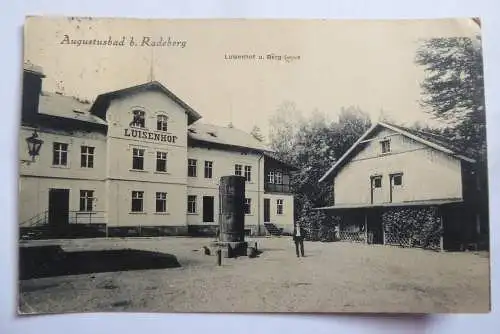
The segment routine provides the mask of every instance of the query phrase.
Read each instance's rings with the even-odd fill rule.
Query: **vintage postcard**
[[[133,312],[257,312],[485,313],[490,312],[489,208],[481,23],[477,18],[421,20],[178,20],[31,16],[25,20],[22,96],[19,138],[18,304],[19,314],[126,311]]]

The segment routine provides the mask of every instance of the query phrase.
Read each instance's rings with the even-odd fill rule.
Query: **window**
[[[142,191],[132,191],[132,206],[131,211],[134,212],[143,212],[143,200],[144,192]]]
[[[245,198],[245,202],[244,211],[245,214],[251,214],[251,198]]]
[[[273,184],[275,181],[275,175],[274,171],[269,171],[268,174],[268,183]]]
[[[167,132],[168,130],[168,117],[164,115],[158,115],[157,120],[157,130]]]
[[[145,126],[145,112],[142,110],[134,110],[133,113],[133,118],[131,123],[130,124],[131,127],[137,127],[144,128]]]
[[[382,154],[387,153],[389,153],[391,149],[390,144],[390,140],[387,139],[380,142],[381,146],[381,150]]]
[[[402,174],[393,174],[392,176],[391,174],[392,184],[394,186],[402,186]]]
[[[94,191],[88,190],[81,190],[80,193],[80,211],[84,211],[88,212],[93,211],[94,196]]]
[[[65,165],[67,165],[68,145],[69,144],[61,143],[53,143],[53,165],[67,166]]]
[[[283,182],[283,175],[281,171],[276,171],[275,174],[275,183],[278,184],[282,184]]]
[[[213,161],[205,161],[204,177],[207,178],[212,178]]]
[[[143,170],[144,168],[144,155],[145,149],[133,148],[133,164],[132,168],[135,170]]]
[[[376,177],[372,177],[372,187],[375,188],[381,188],[382,186],[382,176],[374,176]]]
[[[251,182],[251,166],[245,166],[245,178],[247,182]]]
[[[156,212],[159,213],[163,213],[167,212],[167,193],[165,192],[156,192]]]
[[[195,159],[188,159],[188,176],[192,177],[196,177],[197,175],[197,160]]]
[[[283,213],[283,199],[277,199],[277,213],[278,215],[282,215]]]
[[[85,146],[81,146],[81,167],[86,168],[93,168],[94,162],[94,147]]]
[[[196,213],[196,196],[194,195],[188,195],[187,201],[188,209],[188,213]]]
[[[242,176],[242,165],[238,164],[235,164],[235,175],[240,176]]]
[[[167,153],[165,152],[157,152],[156,169],[156,171],[161,172],[167,172]]]

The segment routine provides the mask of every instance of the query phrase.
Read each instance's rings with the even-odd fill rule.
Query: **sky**
[[[225,126],[231,122],[236,127],[249,132],[256,125],[267,135],[269,118],[284,102],[293,102],[306,118],[315,110],[334,119],[342,107],[356,106],[369,114],[375,122],[383,111],[384,115],[397,123],[409,125],[417,121],[429,122],[429,116],[419,107],[420,85],[426,73],[414,63],[415,53],[421,40],[434,37],[471,36],[478,32],[478,27],[469,19],[365,21],[357,20],[157,20],[111,19],[43,18],[31,17],[25,25],[24,48],[24,60],[42,67],[46,77],[43,84],[43,91],[58,91],[92,101],[100,94],[150,81],[156,79],[203,116],[201,122]],[[106,40],[125,40],[125,46],[82,45],[78,46],[66,42],[91,39]],[[161,40],[185,42],[185,46],[151,46],[153,41]],[[228,59],[233,55],[256,55],[256,59]],[[132,36],[137,45],[149,36],[149,41],[143,46],[129,46]]]

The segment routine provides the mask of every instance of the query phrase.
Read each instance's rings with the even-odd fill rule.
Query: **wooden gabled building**
[[[488,220],[488,192],[486,167],[482,166],[471,149],[461,149],[452,142],[441,136],[411,129],[384,122],[379,122],[366,131],[325,174],[318,182],[332,182],[334,191],[334,203],[328,207],[317,208],[338,219],[337,237],[341,239],[378,244],[391,244],[442,249],[476,248],[487,244],[489,232]]]

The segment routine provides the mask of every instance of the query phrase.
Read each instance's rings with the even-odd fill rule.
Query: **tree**
[[[261,142],[265,141],[264,140],[264,137],[261,132],[260,128],[258,126],[254,126],[251,132],[250,133],[255,139]]]
[[[291,163],[291,154],[294,148],[294,144],[296,134],[303,120],[302,114],[296,107],[295,103],[286,100],[269,119],[269,136],[270,148],[276,153],[277,157],[288,163]]]
[[[426,79],[421,83],[422,93],[421,104],[425,110],[436,118],[445,121],[454,131],[454,140],[464,147],[473,147],[477,152],[477,158],[486,159],[486,126],[483,69],[481,38],[478,36],[474,38],[459,37],[445,38],[435,38],[424,41],[417,51],[415,60],[418,65],[423,66],[426,73]]]
[[[328,225],[328,217],[321,211],[314,209],[332,204],[333,186],[330,182],[319,183],[318,181],[326,172],[371,125],[370,118],[358,108],[351,107],[341,109],[338,119],[334,121],[327,119],[326,115],[316,111],[307,119],[295,114],[296,118],[280,118],[283,114],[283,109],[278,110],[276,115],[271,118],[271,128],[274,134],[280,133],[281,136],[271,135],[271,147],[280,150],[278,156],[285,161],[297,167],[297,171],[291,176],[291,189],[295,197],[295,205],[296,218],[308,231],[311,238],[320,238],[319,231],[322,227]],[[289,115],[294,115],[294,109],[286,109]]]

